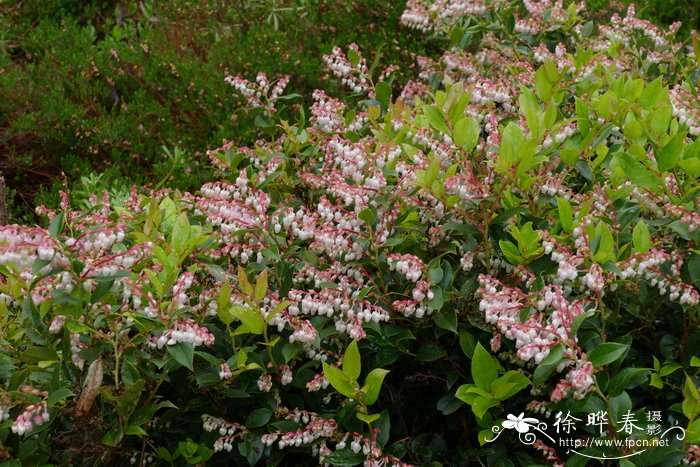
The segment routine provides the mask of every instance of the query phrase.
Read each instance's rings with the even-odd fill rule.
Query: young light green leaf
[[[186,250],[188,241],[190,237],[190,232],[191,230],[189,220],[187,217],[186,213],[182,212],[177,218],[173,227],[171,242],[173,248],[178,254],[182,254]]]
[[[366,414],[358,412],[356,415],[358,419],[366,423],[370,424],[375,421],[379,419],[381,416],[381,414]]]
[[[553,90],[552,83],[549,79],[546,72],[544,65],[536,71],[535,78],[536,92],[539,98],[543,101],[547,101],[552,96]]]
[[[285,301],[280,302],[277,306],[270,311],[267,316],[267,321],[268,323],[280,312],[285,309],[293,303],[294,302],[292,302],[288,300],[283,300]]]
[[[539,103],[537,99],[530,89],[524,87],[521,91],[519,99],[521,113],[525,116],[528,127],[533,135],[539,138],[540,132],[540,128],[539,124],[540,116],[540,112]]]
[[[336,367],[322,362],[324,375],[334,389],[346,397],[355,399],[358,390],[357,383],[352,384],[350,379],[343,371]]]
[[[476,385],[481,389],[485,391],[490,391],[491,385],[497,378],[499,365],[497,360],[486,351],[480,343],[477,343],[474,352],[471,364],[471,375]]]
[[[493,397],[500,401],[504,401],[511,397],[530,384],[530,380],[526,376],[519,372],[512,369],[492,383],[491,393]]]
[[[446,117],[444,113],[438,106],[433,105],[431,106],[424,106],[423,109],[425,115],[427,116],[430,123],[433,127],[442,132],[449,135],[451,133],[447,123]]]
[[[254,293],[255,298],[260,301],[265,297],[267,291],[268,283],[268,271],[269,270],[265,269],[257,276]]]
[[[568,200],[560,197],[557,197],[558,212],[559,216],[559,220],[565,232],[570,233],[573,231],[573,219],[572,208]]]
[[[369,373],[365,379],[365,383],[364,387],[367,391],[363,393],[362,400],[365,404],[370,405],[375,403],[378,398],[379,394],[384,378],[389,372],[389,370],[379,368],[375,368]]]
[[[230,308],[232,315],[240,321],[247,332],[258,335],[263,333],[265,323],[260,312],[249,307],[245,306],[235,306]]]
[[[342,369],[351,381],[356,381],[360,375],[361,369],[361,359],[356,340],[353,340],[346,349],[343,360]]]
[[[239,265],[237,274],[239,282],[239,286],[244,294],[250,296],[254,296],[254,289],[249,280],[244,268]]]
[[[480,131],[479,125],[473,117],[467,116],[469,117],[464,117],[457,121],[454,128],[453,137],[453,142],[463,149],[468,152],[474,148],[478,142]]]
[[[506,258],[510,263],[514,265],[523,264],[525,261],[523,257],[520,253],[520,251],[516,245],[509,241],[505,240],[499,240],[499,246],[502,252]]]
[[[657,165],[658,169],[662,172],[670,170],[674,168],[676,164],[680,159],[684,146],[684,142],[687,134],[683,132],[674,136],[656,155]]]
[[[225,280],[220,287],[219,295],[217,297],[217,313],[219,318],[226,326],[230,325],[234,318],[234,317],[230,310],[230,284]]]
[[[636,225],[633,230],[633,243],[635,248],[639,253],[644,254],[651,250],[651,240],[650,233],[646,224],[643,219],[640,219]]]
[[[615,244],[611,229],[602,221],[595,227],[595,235],[591,244],[591,248],[593,255],[593,260],[601,265],[606,262],[615,260],[615,253],[614,248]]]

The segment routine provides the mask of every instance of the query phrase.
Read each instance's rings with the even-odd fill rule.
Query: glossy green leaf
[[[588,360],[596,367],[600,367],[614,362],[621,358],[629,350],[629,345],[625,344],[610,342],[604,343],[597,346],[587,353]]]
[[[193,344],[185,342],[181,342],[176,344],[166,346],[168,354],[179,363],[191,371],[193,371],[193,366],[194,348]]]

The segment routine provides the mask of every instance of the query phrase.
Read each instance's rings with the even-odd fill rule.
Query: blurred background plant
[[[0,171],[9,182],[11,221],[36,221],[32,210],[37,204],[57,205],[57,189],[78,181],[73,197],[83,196],[83,188],[117,190],[131,184],[157,184],[170,169],[172,160],[166,158],[160,147],[179,147],[187,156],[176,170],[170,172],[168,187],[190,189],[205,181],[209,170],[203,150],[216,147],[225,139],[248,145],[270,130],[255,124],[255,114],[244,111],[242,101],[223,78],[229,74],[253,77],[262,69],[273,79],[285,75],[294,76],[286,92],[302,94],[305,105],[311,104],[310,93],[318,87],[337,94],[338,84],[324,77],[322,57],[334,44],[356,42],[366,51],[375,51],[382,45],[383,62],[400,64],[408,75],[413,64],[413,54],[425,52],[420,40],[398,26],[403,3],[366,0],[355,2],[327,2],[316,0],[252,0],[233,4],[221,0],[156,2],[150,1],[9,0],[0,4]],[[288,113],[298,114],[300,99],[288,102]]]

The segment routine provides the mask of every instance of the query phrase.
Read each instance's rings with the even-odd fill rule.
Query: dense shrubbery
[[[521,8],[502,1],[409,1],[401,22],[450,42],[440,59],[419,58],[420,77],[393,94],[393,68],[367,62],[356,45],[323,56],[331,74],[359,98],[342,102],[318,90],[307,118],[282,118],[293,111],[265,75],[227,78],[247,101],[255,119],[276,124],[276,134],[246,148],[228,144],[207,154],[219,177],[190,193],[170,188],[150,192],[133,190],[122,202],[93,196],[87,209],[71,209],[67,195],[58,210],[41,209],[51,222],[47,229],[12,225],[0,228],[2,336],[2,453],[10,465],[47,462],[213,464],[327,463],[332,465],[389,464],[587,465],[592,457],[624,457],[623,465],[668,465],[698,461],[700,434],[698,290],[700,283],[698,183],[700,172],[700,101],[697,96],[696,52],[675,43],[673,30],[665,32],[629,13],[600,26],[586,21],[574,6],[529,1]],[[586,447],[577,455],[536,430],[537,417],[551,426],[563,413],[581,420],[604,411],[608,424],[578,427],[578,438],[667,440],[669,445],[651,449]],[[640,427],[627,434],[625,417]]]

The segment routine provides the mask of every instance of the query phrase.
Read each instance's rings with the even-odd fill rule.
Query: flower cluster
[[[225,81],[237,91],[243,95],[247,102],[248,106],[255,108],[264,108],[271,114],[275,113],[275,102],[282,96],[284,91],[290,80],[290,76],[285,76],[273,84],[264,72],[259,72],[254,83],[238,76],[227,76]]]
[[[338,425],[335,420],[323,418],[314,413],[300,410],[288,410],[281,406],[278,410],[281,417],[306,426],[296,431],[288,432],[279,432],[263,435],[263,443],[269,446],[276,442],[279,448],[283,449],[287,447],[297,447],[310,444],[321,438],[330,438],[335,434],[338,429]]]
[[[49,421],[50,417],[48,410],[46,401],[43,401],[36,404],[32,404],[26,407],[24,411],[16,418],[11,427],[13,433],[15,433],[21,436],[34,428],[43,424]]]
[[[210,333],[206,327],[200,326],[190,320],[175,322],[172,328],[165,331],[154,341],[153,345],[161,349],[164,345],[172,346],[181,343],[188,343],[196,347],[203,345],[208,346],[213,345],[215,339],[213,334]]]
[[[208,432],[218,432],[220,436],[214,443],[214,452],[223,451],[232,452],[236,439],[244,435],[247,431],[245,427],[236,423],[231,423],[221,418],[205,414],[202,415],[203,429]]]
[[[361,453],[367,456],[364,465],[369,466],[376,467],[388,465],[392,465],[398,467],[406,467],[410,465],[392,456],[385,455],[375,441],[366,437],[359,433],[349,432],[344,434],[340,440],[336,443],[335,450],[341,450],[347,447],[355,454]]]
[[[541,363],[556,345],[564,345],[564,356],[569,359],[568,364],[576,361],[576,366],[567,373],[566,379],[560,382],[552,395],[552,400],[560,400],[567,389],[573,389],[574,397],[581,398],[593,383],[592,375],[593,367],[587,362],[575,336],[570,333],[574,319],[584,313],[584,301],[571,302],[565,299],[560,286],[549,286],[543,293],[527,294],[516,288],[507,286],[492,277],[482,275],[478,278],[480,286],[477,292],[480,298],[479,308],[484,314],[485,321],[496,326],[505,337],[514,341],[518,357],[525,362],[533,361],[536,365]],[[523,322],[521,313],[529,307],[532,308]]]
[[[369,74],[369,70],[365,59],[360,55],[359,48],[356,44],[349,44],[347,56],[338,46],[333,48],[331,54],[322,56],[325,63],[334,76],[340,79],[342,84],[355,94],[366,93],[373,98],[373,92],[370,83],[371,78]]]

